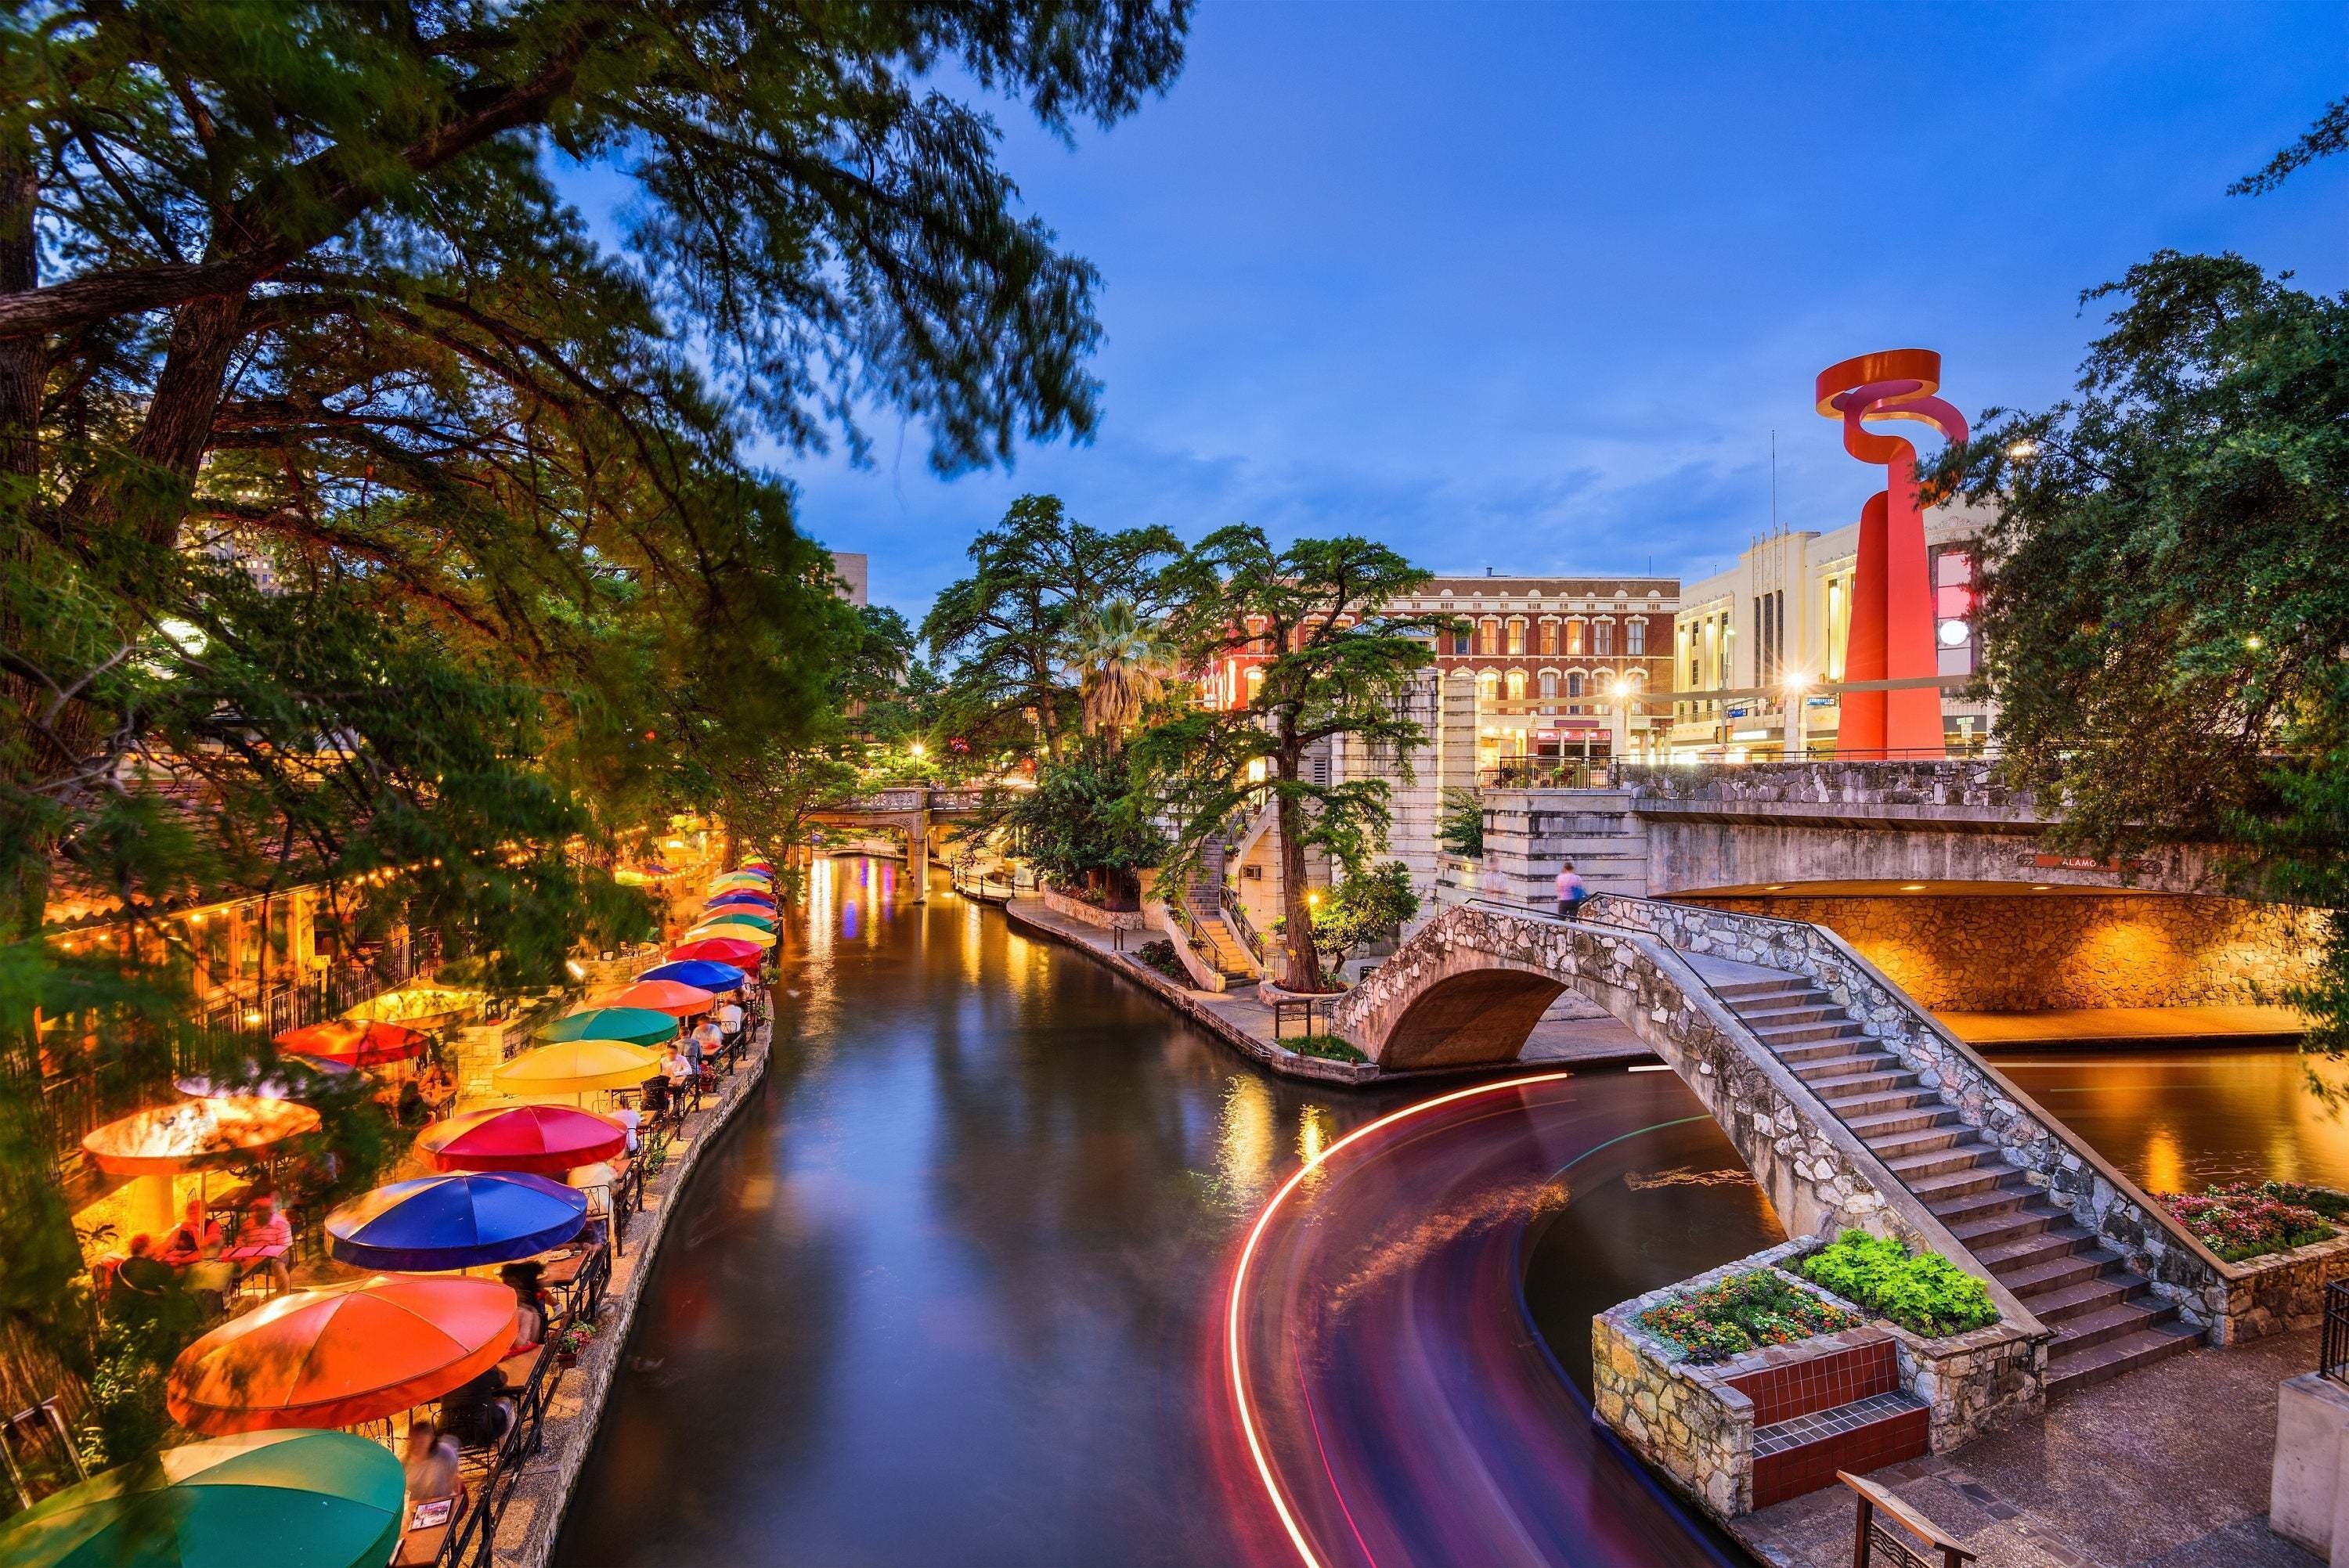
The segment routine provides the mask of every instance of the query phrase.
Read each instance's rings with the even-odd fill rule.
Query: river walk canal
[[[666,1243],[555,1553],[558,1563],[1087,1564],[1297,1562],[1292,1528],[1324,1563],[1431,1560],[1475,1535],[1476,1561],[1713,1562],[1722,1548],[1593,1429],[1549,1355],[1581,1382],[1593,1311],[1775,1240],[1776,1222],[1694,1100],[1668,1072],[1600,1071],[1462,1095],[1454,1103],[1372,1124],[1472,1079],[1353,1092],[1270,1078],[1126,980],[935,885],[916,904],[892,861],[819,861],[803,907],[787,916],[771,1077],[702,1168]],[[1365,1135],[1312,1172],[1257,1226],[1299,1167],[1361,1130]],[[1254,1233],[1246,1302],[1228,1313],[1234,1264]]]

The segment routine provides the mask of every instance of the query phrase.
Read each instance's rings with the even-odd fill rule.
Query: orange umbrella
[[[167,1405],[172,1418],[193,1430],[218,1435],[272,1429],[336,1427],[386,1418],[456,1388],[497,1364],[513,1342],[517,1303],[513,1290],[499,1281],[463,1277],[426,1278],[378,1274],[356,1283],[287,1295],[212,1330],[182,1351],[167,1379]]]
[[[652,1010],[680,1017],[710,1010],[715,1004],[714,993],[672,980],[635,981],[592,998],[595,1006],[640,1008]]]
[[[427,1036],[397,1024],[378,1021],[361,1022],[349,1019],[333,1019],[284,1032],[275,1037],[282,1051],[317,1059],[338,1062],[355,1067],[374,1066],[415,1057],[425,1049]]]
[[[102,1171],[121,1175],[157,1175],[227,1162],[285,1139],[317,1130],[322,1122],[316,1110],[290,1101],[249,1096],[225,1096],[192,1099],[138,1112],[97,1129],[83,1138],[82,1146]]]

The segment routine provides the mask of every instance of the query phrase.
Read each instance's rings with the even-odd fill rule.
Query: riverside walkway
[[[1003,906],[1013,923],[1075,948],[1166,995],[1233,1044],[1277,1070],[1308,1069],[1293,1076],[1330,1077],[1320,1069],[1338,1065],[1299,1057],[1277,1043],[1273,1008],[1257,998],[1254,986],[1220,994],[1196,990],[1171,980],[1134,956],[1132,947],[1162,935],[1155,932],[1124,934],[1128,945],[1121,950],[1112,932],[1059,913],[1037,899],[1015,897]],[[1545,1016],[1535,1027],[1517,1058],[1502,1066],[1595,1067],[1649,1064],[1657,1059],[1650,1049],[1612,1016]],[[1361,1074],[1364,1081],[1384,1081],[1425,1074],[1384,1072]]]

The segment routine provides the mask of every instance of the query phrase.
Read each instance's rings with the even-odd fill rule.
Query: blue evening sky
[[[1201,0],[1185,71],[1165,98],[1070,150],[1006,108],[1003,157],[1032,209],[1102,272],[1104,420],[1092,444],[1024,450],[1015,469],[938,480],[920,429],[876,425],[874,465],[772,454],[801,490],[803,526],[833,548],[870,552],[874,596],[916,616],[1012,496],[1050,490],[1098,527],[1164,522],[1188,537],[1243,519],[1283,535],[1363,531],[1437,571],[1708,573],[1770,525],[1775,429],[1779,518],[1791,528],[1848,522],[1874,484],[1808,406],[1813,374],[1840,356],[1911,344],[1943,353],[1946,394],[1971,417],[1989,405],[2038,406],[2065,395],[2101,315],[2082,315],[2077,294],[2159,247],[2236,251],[2325,292],[2349,287],[2349,157],[2314,166],[2265,198],[2228,198],[2223,188],[2292,139],[2349,84],[2349,9],[2341,5],[2089,5],[1317,4]]]

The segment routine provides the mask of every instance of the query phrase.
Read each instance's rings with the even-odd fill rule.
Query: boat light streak
[[[1306,1568],[1324,1568],[1287,1502],[1275,1478],[1249,1408],[1244,1368],[1241,1320],[1245,1285],[1253,1257],[1274,1215],[1307,1176],[1347,1147],[1380,1130],[1412,1117],[1464,1099],[1572,1078],[1572,1071],[1557,1071],[1485,1084],[1451,1092],[1409,1106],[1372,1121],[1336,1141],[1293,1173],[1260,1212],[1242,1247],[1227,1302],[1226,1334],[1227,1367],[1241,1427],[1257,1473],[1291,1542]]]

